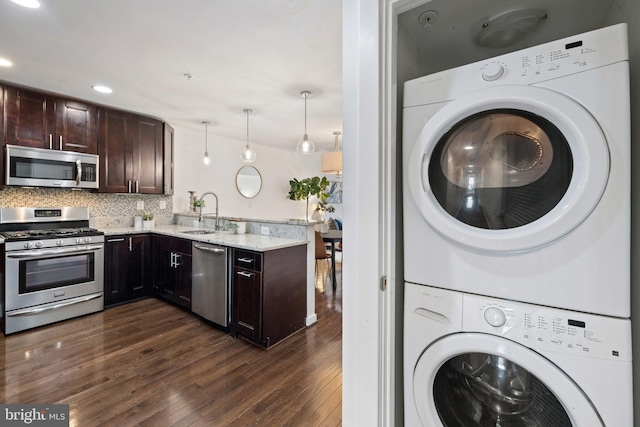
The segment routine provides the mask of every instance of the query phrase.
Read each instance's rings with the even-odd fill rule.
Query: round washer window
[[[603,422],[592,403],[576,383],[554,363],[536,351],[504,338],[484,333],[468,333],[462,332],[445,336],[433,342],[422,353],[415,366],[413,376],[414,401],[423,426],[466,427],[531,427],[604,426]]]
[[[528,224],[544,216],[558,204],[568,189],[573,171],[573,159],[568,142],[558,128],[543,117],[524,111],[508,109],[498,109],[475,114],[458,123],[435,144],[430,162],[423,164],[429,171],[422,176],[428,176],[429,184],[438,203],[452,216],[465,224],[484,229],[509,229]]]
[[[560,402],[544,383],[521,366],[501,356],[483,353],[469,353],[454,357],[445,363],[436,374],[433,389],[435,405],[442,423],[447,427],[496,426],[509,427],[572,427],[571,422]]]

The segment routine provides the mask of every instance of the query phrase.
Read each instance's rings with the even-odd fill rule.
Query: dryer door
[[[424,426],[467,427],[495,426],[510,427],[549,427],[604,426],[603,421],[577,384],[554,364],[537,353],[521,345],[499,337],[477,333],[460,333],[447,336],[435,342],[427,348],[418,361],[413,376],[414,397],[421,422]]]
[[[443,236],[464,247],[482,251],[520,252],[548,244],[570,232],[585,220],[598,203],[605,189],[609,173],[609,150],[602,130],[587,110],[566,96],[545,88],[526,86],[503,86],[479,91],[451,102],[435,114],[425,125],[411,154],[407,173],[411,193],[424,219]]]

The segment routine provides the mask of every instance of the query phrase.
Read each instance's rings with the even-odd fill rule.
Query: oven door
[[[78,297],[82,297],[92,294],[103,294],[104,254],[104,244],[89,244],[68,247],[24,250],[6,252],[5,300],[6,304],[5,309],[7,313],[13,310],[18,310],[49,303],[56,303]]]

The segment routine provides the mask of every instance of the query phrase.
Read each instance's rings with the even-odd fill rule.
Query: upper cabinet
[[[164,127],[162,121],[122,111],[105,108],[100,108],[98,112],[98,143],[100,159],[100,192],[163,194],[163,139]]]
[[[96,121],[96,106],[79,101],[55,97],[44,93],[7,86],[5,90],[5,102],[4,109],[6,116],[5,142],[9,144],[56,150],[61,150],[97,154]]]

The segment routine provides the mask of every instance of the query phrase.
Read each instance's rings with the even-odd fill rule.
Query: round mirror
[[[236,176],[236,186],[241,195],[247,198],[253,198],[260,192],[262,184],[261,176],[259,172],[255,167],[246,165],[240,168]]]

